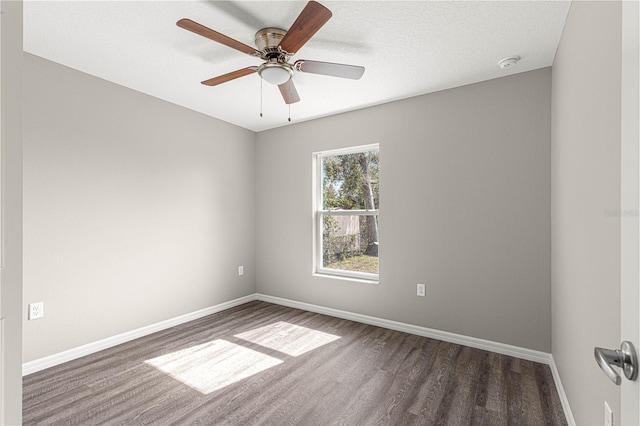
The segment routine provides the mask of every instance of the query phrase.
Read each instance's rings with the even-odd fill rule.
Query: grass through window
[[[363,272],[375,274],[378,274],[378,257],[376,256],[360,255],[351,257],[325,265],[327,268],[351,271]]]

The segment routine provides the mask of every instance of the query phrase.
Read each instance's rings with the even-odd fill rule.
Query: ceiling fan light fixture
[[[342,64],[307,60],[300,60],[292,64],[290,60],[332,16],[331,11],[321,4],[314,0],[309,1],[288,30],[272,27],[263,28],[257,31],[254,38],[256,49],[187,18],[180,19],[177,23],[179,27],[248,55],[259,58],[265,62],[258,66],[250,66],[200,82],[205,86],[215,86],[257,72],[261,79],[278,86],[284,101],[288,105],[301,101],[292,79],[294,71],[315,74],[331,76],[356,80],[362,77],[365,67]]]
[[[292,71],[291,67],[285,64],[277,63],[265,63],[259,67],[258,72],[261,78],[271,84],[276,85],[280,85],[285,83],[291,79],[292,75]]]

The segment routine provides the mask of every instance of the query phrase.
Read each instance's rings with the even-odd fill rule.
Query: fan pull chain
[[[291,122],[291,89],[292,83],[290,79],[289,81],[288,88],[289,92],[289,96],[288,111],[288,121]]]
[[[263,87],[262,78],[260,78],[260,117],[263,117]]]

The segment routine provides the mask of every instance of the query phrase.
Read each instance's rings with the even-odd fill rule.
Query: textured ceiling
[[[367,67],[364,76],[356,81],[311,74],[295,73],[294,80],[302,101],[291,106],[292,123],[552,65],[570,3],[561,1],[321,1],[334,15],[293,58],[361,65]],[[28,52],[121,85],[255,131],[287,125],[288,110],[277,88],[264,82],[262,92],[263,118],[259,116],[261,99],[260,78],[254,74],[214,87],[202,86],[200,81],[245,67],[259,65],[262,61],[176,27],[179,18],[189,18],[251,46],[256,30],[268,26],[288,29],[305,5],[305,1],[260,1],[254,2],[204,1],[33,1],[25,0],[24,49]],[[502,70],[496,65],[501,58],[518,54],[522,59],[514,69]]]

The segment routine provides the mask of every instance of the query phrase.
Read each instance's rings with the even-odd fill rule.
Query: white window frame
[[[313,156],[314,180],[313,184],[314,194],[313,200],[314,220],[314,251],[313,274],[319,276],[357,281],[372,284],[379,284],[379,273],[375,274],[362,272],[340,270],[323,267],[323,221],[322,219],[324,215],[337,216],[351,216],[355,215],[366,216],[374,215],[379,219],[379,209],[365,210],[322,210],[323,198],[322,161],[323,157],[337,156],[374,150],[379,152],[379,144],[371,144],[353,147],[315,152]]]

